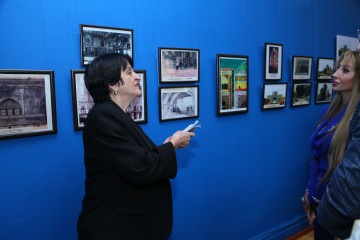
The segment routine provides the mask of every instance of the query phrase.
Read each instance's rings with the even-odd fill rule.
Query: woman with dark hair
[[[85,71],[85,84],[95,103],[87,117],[83,134],[84,160],[86,170],[85,193],[77,227],[80,240],[90,239],[95,240],[117,240],[121,239],[132,240],[154,239],[159,240],[168,238],[171,232],[172,224],[172,198],[170,178],[175,178],[177,171],[176,149],[183,148],[189,144],[190,138],[196,135],[190,132],[178,131],[168,138],[161,146],[156,146],[135,122],[126,113],[126,109],[135,98],[141,95],[140,77],[133,71],[133,61],[129,56],[121,54],[105,54],[94,59]]]

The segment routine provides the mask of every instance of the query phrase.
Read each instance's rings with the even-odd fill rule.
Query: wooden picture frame
[[[81,66],[86,66],[96,57],[106,53],[121,53],[126,54],[133,58],[134,54],[133,41],[133,30],[131,29],[120,28],[99,26],[80,24],[81,50]]]
[[[0,70],[0,139],[6,139],[26,137],[53,134],[57,133],[57,127],[54,80],[54,70]]]
[[[312,66],[312,57],[306,56],[293,56],[292,59],[292,80],[311,80]]]
[[[92,98],[85,85],[84,77],[85,69],[79,70],[71,70],[72,93],[73,109],[74,131],[82,130],[84,127],[85,121],[89,112],[93,106],[94,102]],[[147,99],[146,76],[146,70],[133,70],[141,77],[140,84],[142,91],[142,95],[134,100],[129,106],[127,110],[127,114],[137,123],[147,123]]]
[[[175,120],[182,119],[195,118],[199,117],[199,86],[193,85],[189,86],[183,86],[163,87],[159,87],[159,116],[160,122],[165,121]]]
[[[335,59],[333,58],[327,58],[319,57],[317,63],[317,73],[316,71],[317,80],[330,80],[332,79],[332,75],[334,72],[335,63]]]
[[[236,55],[221,54],[217,54],[217,115],[223,115],[240,113],[244,113],[248,112],[248,106],[249,92],[248,87],[249,71],[248,73],[249,65],[248,56]]]
[[[159,69],[159,83],[179,83],[200,82],[200,49],[180,48],[168,48],[158,47]]]
[[[286,107],[287,99],[287,83],[264,83],[263,85],[262,100],[262,110],[281,109]]]
[[[297,107],[310,105],[311,99],[311,95],[312,83],[310,82],[294,82],[292,85],[292,92],[291,103],[291,107]]]
[[[282,74],[283,46],[282,44],[266,43],[265,42],[264,65],[264,79],[267,80],[281,80],[282,78]]]
[[[318,81],[316,85],[316,89],[315,104],[330,104],[333,98],[333,86],[331,81]]]

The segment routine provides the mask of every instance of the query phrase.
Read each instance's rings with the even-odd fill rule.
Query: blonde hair
[[[329,132],[327,136],[333,132],[334,134],[329,148],[328,157],[329,165],[328,169],[325,174],[320,181],[319,186],[320,186],[322,182],[329,181],[329,175],[333,173],[338,164],[341,162],[347,146],[349,135],[349,128],[352,117],[356,107],[360,99],[360,57],[358,52],[354,51],[347,51],[341,55],[337,62],[338,66],[343,59],[352,61],[354,72],[354,77],[352,89],[352,93],[349,101],[347,105],[347,109],[344,115],[339,123]],[[329,121],[333,118],[343,109],[344,105],[341,93],[337,92],[328,110],[321,119],[319,123],[320,123],[328,117]]]

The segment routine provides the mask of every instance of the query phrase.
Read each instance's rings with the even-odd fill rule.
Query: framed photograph
[[[334,71],[335,61],[335,59],[331,58],[323,58],[319,57],[317,63],[317,79],[320,80],[330,80],[332,79],[332,75]]]
[[[292,80],[311,80],[312,62],[312,57],[304,56],[293,56],[292,61]]]
[[[94,104],[93,100],[85,85],[84,76],[85,70],[71,70],[72,90],[73,108],[74,130],[78,131],[83,129],[85,121],[89,112]],[[146,78],[146,70],[134,70],[141,78],[140,84],[142,92],[142,96],[137,97],[129,106],[127,110],[128,115],[138,123],[147,123],[147,101]]]
[[[80,24],[81,44],[81,65],[86,66],[96,57],[106,53],[120,53],[127,54],[131,57],[133,57],[133,29],[127,29],[108,27],[86,25]]]
[[[263,87],[262,102],[262,110],[278,109],[287,107],[286,106],[287,92],[287,83],[264,83]]]
[[[0,139],[6,139],[53,134],[57,133],[56,108],[55,100],[54,71],[50,70],[0,70]]]
[[[318,104],[326,104],[331,103],[333,96],[333,88],[332,82],[326,81],[318,81],[316,87],[316,92],[315,103]]]
[[[337,35],[336,38],[336,59],[338,59],[341,55],[343,53],[349,50],[356,51],[359,41],[357,38],[345,36],[339,35]]]
[[[194,118],[199,117],[199,86],[184,86],[180,87],[159,87],[159,100],[160,106],[159,105],[160,112],[159,110],[160,116],[160,121],[165,121],[181,119]]]
[[[88,114],[94,104],[93,100],[85,85],[84,79],[84,75],[85,71],[84,69],[80,70],[71,70],[72,92],[73,110],[74,130],[79,131],[77,130],[82,130],[84,128],[84,124]]]
[[[168,48],[159,48],[159,83],[174,83],[195,82],[199,82],[200,78],[200,49]]]
[[[134,119],[135,122],[140,123],[147,123],[147,98],[146,77],[146,70],[134,70],[140,77],[141,79],[140,84],[142,92],[142,95],[138,97],[134,100],[130,104],[126,111],[131,118]]]
[[[217,115],[221,115],[239,113],[244,113],[248,111],[248,100],[249,96],[248,91],[248,56],[217,54]]]
[[[264,79],[267,80],[281,80],[282,78],[282,63],[283,49],[283,45],[281,44],[265,43],[265,52],[264,56],[265,56],[264,64],[265,68],[264,69]]]
[[[309,105],[310,104],[311,96],[311,91],[312,83],[310,82],[297,82],[292,84],[292,94],[291,103],[291,107],[296,107]]]

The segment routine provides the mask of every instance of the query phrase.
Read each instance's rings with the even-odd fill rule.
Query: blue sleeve
[[[354,114],[353,118],[350,123],[350,130],[352,137],[349,142],[342,161],[334,171],[330,183],[327,187],[317,213],[319,224],[324,228],[341,238],[349,238],[354,220],[360,218],[360,120],[360,103],[359,103]]]

